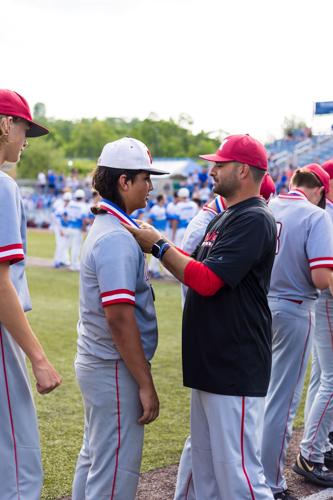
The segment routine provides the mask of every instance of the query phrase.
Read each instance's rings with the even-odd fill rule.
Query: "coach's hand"
[[[153,244],[160,240],[162,236],[157,230],[148,224],[144,223],[140,224],[140,229],[130,226],[122,222],[123,227],[125,227],[128,231],[132,233],[142,249],[146,253],[151,253],[151,251]]]
[[[46,394],[50,392],[60,385],[62,381],[61,377],[46,357],[42,360],[32,363],[32,368],[36,381],[36,385],[37,391],[41,394]]]
[[[148,385],[147,387],[143,387],[139,389],[139,395],[140,399],[143,409],[143,413],[138,422],[138,423],[143,425],[148,424],[155,420],[159,414],[159,400],[155,389],[153,385]]]

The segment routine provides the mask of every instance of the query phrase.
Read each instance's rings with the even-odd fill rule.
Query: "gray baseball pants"
[[[31,386],[27,370],[24,353],[5,328],[0,325],[0,371],[1,375],[0,394],[0,411],[1,419],[0,442],[1,457],[0,464],[0,498],[4,500],[40,500],[43,478],[38,427],[36,413],[31,390]]]
[[[307,395],[305,427],[302,441],[300,445],[300,449],[303,456],[307,459],[313,462],[324,463],[324,459],[325,443],[332,424],[333,416],[333,299],[330,293],[325,291],[318,300],[316,306],[316,325],[314,333],[312,356],[312,364],[311,381]]]
[[[254,397],[228,396],[213,394],[193,389],[191,401],[191,427],[192,469],[195,498],[199,500],[273,500],[273,495],[265,480],[263,469],[260,458],[260,451],[264,404],[264,398]]]
[[[139,396],[138,385],[122,360],[103,360],[89,356],[77,356],[75,364],[76,374],[84,401],[85,419],[83,444],[78,458],[73,485],[72,500],[134,500],[138,484],[142,453],[144,430],[144,426],[136,423],[142,414],[142,408]]]
[[[287,488],[284,472],[285,461],[288,444],[292,434],[293,421],[300,403],[308,360],[311,349],[311,344],[315,321],[314,306],[314,301],[303,301],[301,305],[284,299],[272,298],[268,301],[272,314],[273,325],[272,366],[271,378],[265,405],[264,425],[261,456],[266,478],[274,494]]]

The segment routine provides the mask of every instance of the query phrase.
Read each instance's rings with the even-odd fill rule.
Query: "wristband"
[[[151,251],[152,255],[156,258],[159,258],[160,253],[162,245],[166,243],[168,243],[163,239],[161,239],[159,240],[153,244]]]
[[[163,257],[166,252],[170,247],[170,244],[166,242],[161,246],[159,254],[159,257],[158,257],[160,261],[161,261]]]

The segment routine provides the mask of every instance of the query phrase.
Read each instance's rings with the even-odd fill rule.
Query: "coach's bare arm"
[[[16,291],[10,278],[10,267],[8,262],[2,262],[0,265],[0,323],[5,327],[25,353],[31,362],[33,372],[36,379],[36,386],[39,393],[45,394],[51,391],[61,383],[61,377],[48,360],[42,347],[32,330],[21,305]]]
[[[143,408],[143,413],[139,420],[139,424],[148,424],[157,418],[159,413],[159,400],[154,385],[149,365],[145,357],[141,341],[140,333],[137,325],[134,306],[129,304],[120,303],[109,305],[104,308],[106,318],[112,332],[112,338],[118,350],[128,369],[138,384],[140,400]]]

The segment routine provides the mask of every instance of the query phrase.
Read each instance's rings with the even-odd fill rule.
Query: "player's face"
[[[4,144],[4,160],[10,162],[15,162],[19,161],[22,152],[25,148],[27,146],[26,133],[29,128],[28,123],[23,120],[16,121],[15,123],[11,117],[7,117],[3,119],[7,122],[4,124],[7,134],[7,140]]]
[[[222,163],[215,163],[210,172],[210,174],[213,178],[214,182],[213,189],[215,193],[221,195],[226,198],[234,195],[240,187],[239,170],[238,166],[233,162],[224,162]]]
[[[130,188],[128,193],[129,195],[129,200],[128,200],[133,208],[132,212],[133,211],[140,208],[145,208],[148,200],[150,191],[152,191],[153,187],[150,177],[150,174],[146,172],[142,172],[136,176],[133,182],[131,180],[129,183]]]

